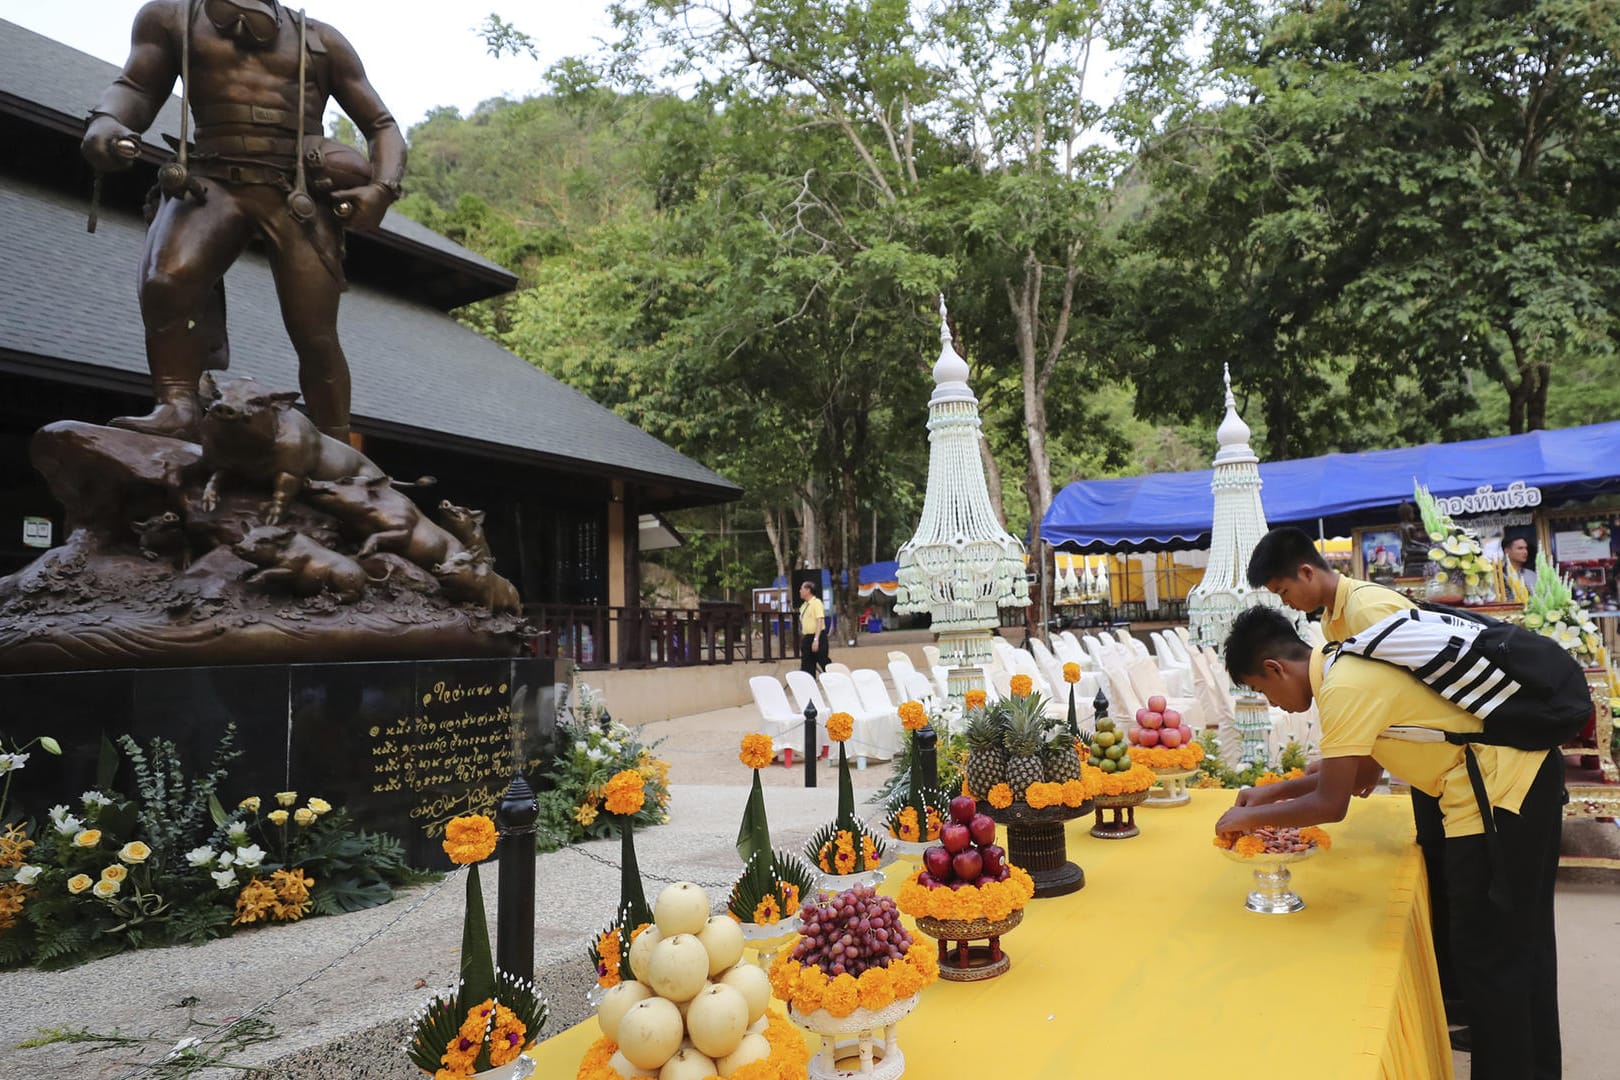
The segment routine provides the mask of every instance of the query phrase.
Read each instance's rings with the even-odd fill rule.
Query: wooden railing
[[[694,609],[552,605],[532,604],[524,607],[526,619],[541,632],[532,644],[535,655],[567,658],[583,669],[711,665],[789,659],[798,655],[792,615],[752,611],[740,605],[715,605]]]

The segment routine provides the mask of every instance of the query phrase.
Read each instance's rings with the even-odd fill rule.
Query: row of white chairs
[[[789,671],[784,678],[796,704],[791,706],[781,682],[770,676],[754,676],[749,679],[750,690],[761,717],[760,731],[787,746],[796,747],[801,743],[806,707],[814,705],[818,745],[827,746],[826,721],[834,712],[848,713],[853,719],[853,732],[846,744],[847,752],[856,758],[858,767],[864,768],[868,759],[889,760],[899,752],[902,736],[897,707],[890,698],[879,673],[869,669],[835,671],[830,668],[818,679],[803,671]]]

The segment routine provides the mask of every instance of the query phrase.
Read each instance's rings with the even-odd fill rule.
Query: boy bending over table
[[[1442,816],[1452,952],[1473,1034],[1473,1080],[1558,1080],[1561,1074],[1553,898],[1564,797],[1562,761],[1558,753],[1474,744],[1499,841],[1501,904],[1489,897],[1493,875],[1481,814],[1464,765],[1464,747],[1446,742],[1410,741],[1388,736],[1387,729],[1398,726],[1473,733],[1484,729],[1482,720],[1446,700],[1403,668],[1352,655],[1329,657],[1299,638],[1291,622],[1275,609],[1256,607],[1235,619],[1224,650],[1230,676],[1288,712],[1302,712],[1316,699],[1321,723],[1321,768],[1302,778],[1242,791],[1215,828],[1228,839],[1264,826],[1307,826],[1343,820],[1352,794],[1370,792],[1385,768],[1438,800]]]

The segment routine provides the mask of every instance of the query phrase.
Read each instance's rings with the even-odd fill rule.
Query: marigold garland
[[[769,765],[774,755],[774,749],[771,736],[762,734],[749,734],[742,737],[739,759],[743,765],[751,769],[760,769]]]
[[[896,903],[902,912],[915,918],[926,917],[942,920],[970,921],[981,918],[994,922],[1007,918],[1012,912],[1023,908],[1033,896],[1034,884],[1029,874],[1021,868],[1012,866],[1007,881],[953,889],[944,887],[930,888],[920,884],[921,872],[914,874],[902,884]]]
[[[901,960],[891,960],[886,967],[869,969],[857,978],[845,972],[829,980],[820,968],[803,966],[786,952],[779,955],[768,974],[775,995],[801,1014],[807,1015],[822,1008],[839,1020],[848,1016],[857,1008],[882,1009],[897,1000],[909,997],[938,978],[938,965],[933,941],[916,940]],[[1030,881],[1029,888],[1032,896],[1034,884]]]
[[[1293,768],[1280,775],[1269,769],[1263,772],[1260,777],[1256,779],[1255,786],[1265,786],[1302,777],[1306,774],[1303,769]]]
[[[991,806],[997,809],[1004,809],[1012,804],[1013,799],[1010,786],[1005,783],[998,783],[991,788],[986,797]]]
[[[453,862],[464,865],[482,862],[493,854],[496,845],[497,833],[493,821],[485,815],[469,815],[452,818],[446,826],[443,847],[446,853]]]
[[[1020,698],[1028,697],[1033,690],[1033,681],[1031,677],[1025,674],[1016,674],[1011,677],[1009,684],[1010,691],[1013,697]]]
[[[1079,682],[1081,677],[1081,670],[1079,664],[1072,662],[1067,662],[1063,665],[1062,672],[1065,683],[1074,684]]]
[[[1026,790],[1024,798],[1026,803],[1033,809],[1041,809],[1062,803],[1062,785],[1054,782],[1038,782],[1030,785]]]
[[[732,1073],[730,1080],[803,1080],[810,1055],[803,1036],[789,1020],[775,1013],[767,1013],[764,1037],[771,1046],[771,1054],[767,1059],[743,1066]],[[620,1080],[620,1076],[609,1063],[619,1047],[605,1035],[591,1044],[581,1061],[575,1080]],[[712,1076],[705,1080],[719,1080]]]
[[[899,706],[898,715],[903,728],[908,732],[916,731],[929,724],[926,709],[920,702],[912,700],[904,702]]]
[[[986,691],[979,689],[971,689],[966,692],[964,700],[966,709],[971,710],[983,708],[986,704],[987,696]]]
[[[608,812],[627,816],[636,814],[641,810],[645,802],[644,778],[638,770],[624,770],[615,774],[604,787],[604,807]]]
[[[829,739],[833,742],[842,743],[849,739],[853,732],[853,716],[846,712],[834,712],[828,717],[826,729]]]
[[[1185,769],[1194,769],[1206,756],[1203,746],[1196,741],[1173,749],[1161,746],[1149,747],[1135,746],[1129,747],[1129,754],[1133,762],[1156,770]]]
[[[1133,761],[1132,767],[1125,772],[1107,773],[1087,763],[1081,763],[1082,780],[1087,789],[1099,795],[1110,796],[1124,795],[1146,790],[1154,785],[1157,777],[1152,770],[1141,763]]]

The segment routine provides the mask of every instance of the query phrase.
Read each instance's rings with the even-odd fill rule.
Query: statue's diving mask
[[[281,15],[279,4],[274,0],[203,0],[203,13],[220,34],[243,45],[265,47],[274,42],[279,28]]]

